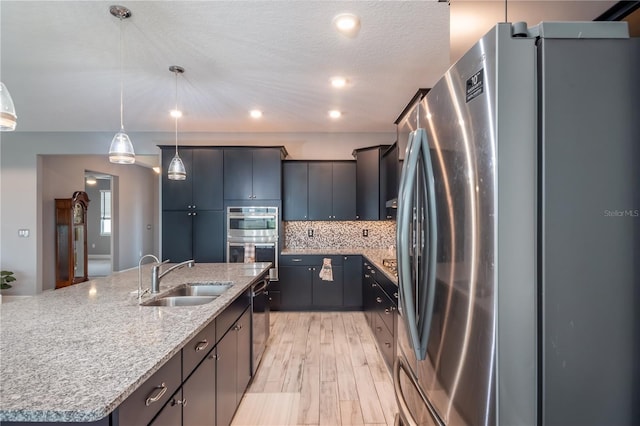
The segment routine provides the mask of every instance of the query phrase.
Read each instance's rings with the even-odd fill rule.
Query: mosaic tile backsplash
[[[396,244],[396,221],[288,221],[283,223],[284,233],[284,248],[291,249],[319,249],[342,248],[387,249],[391,246]],[[363,230],[367,231],[368,236],[363,237]],[[309,236],[309,230],[313,230],[313,237]]]

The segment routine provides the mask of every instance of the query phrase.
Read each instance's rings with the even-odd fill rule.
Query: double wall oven
[[[278,207],[265,207],[244,206],[240,207],[227,207],[227,262],[235,263],[272,262],[273,266],[268,273],[270,281],[278,281],[278,253],[279,219]]]

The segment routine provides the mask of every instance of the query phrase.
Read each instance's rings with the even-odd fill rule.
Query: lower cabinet
[[[248,308],[216,345],[217,353],[217,372],[216,383],[217,387],[216,402],[216,422],[217,426],[229,425],[251,378],[251,354],[250,311]],[[204,423],[200,421],[199,425]]]
[[[290,256],[281,256],[279,271],[279,281],[276,285],[279,293],[279,309],[284,310],[339,310],[357,307],[358,300],[353,301],[354,297],[350,292],[346,294],[349,299],[345,300],[345,285],[344,277],[345,271],[343,260],[344,256],[322,256],[316,255]],[[332,281],[321,279],[319,275],[325,258],[331,259]],[[357,293],[361,292],[360,278],[358,277]],[[349,277],[349,284],[353,284],[353,277]],[[351,266],[348,272],[352,272]],[[356,294],[355,299],[359,299]]]
[[[139,426],[143,425],[164,426],[229,426],[251,378],[251,315],[248,294],[243,294],[213,321],[200,332],[178,353],[122,403],[111,416],[111,424],[122,426]]]
[[[366,260],[362,262],[363,279],[362,277],[363,309],[368,323],[374,335],[378,347],[389,369],[391,370],[396,356],[397,337],[396,333],[398,321],[397,303],[398,295],[397,285],[392,282],[379,271],[376,267]]]

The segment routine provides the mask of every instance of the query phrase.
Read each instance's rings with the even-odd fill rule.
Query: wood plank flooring
[[[232,425],[240,426],[333,425],[393,425],[394,416],[397,411],[391,378],[362,312],[271,312],[271,336],[259,368],[236,413]]]

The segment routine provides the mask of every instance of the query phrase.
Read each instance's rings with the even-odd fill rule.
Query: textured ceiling
[[[451,56],[463,51],[503,16],[503,1],[487,2],[452,0],[450,5],[435,0],[413,1],[82,1],[1,1],[0,6],[0,77],[12,94],[18,114],[18,131],[116,131],[119,127],[119,54],[120,22],[109,13],[110,4],[121,4],[131,9],[134,15],[122,23],[124,42],[124,124],[127,131],[173,132],[173,123],[167,112],[173,108],[175,92],[174,76],[168,69],[170,65],[181,65],[187,70],[179,81],[179,104],[185,115],[180,122],[180,132],[394,132],[394,120],[418,88],[431,86],[448,68]],[[534,25],[541,19],[591,20],[616,1],[510,1],[510,20],[524,20]],[[348,11],[361,16],[361,30],[356,38],[345,37],[331,28],[334,15]],[[329,77],[340,74],[351,80],[348,87],[339,91],[330,87]],[[335,122],[326,117],[328,109],[341,109],[345,115]],[[254,108],[264,109],[264,117],[257,121],[249,118],[248,111]],[[530,20],[526,14],[536,12]]]

